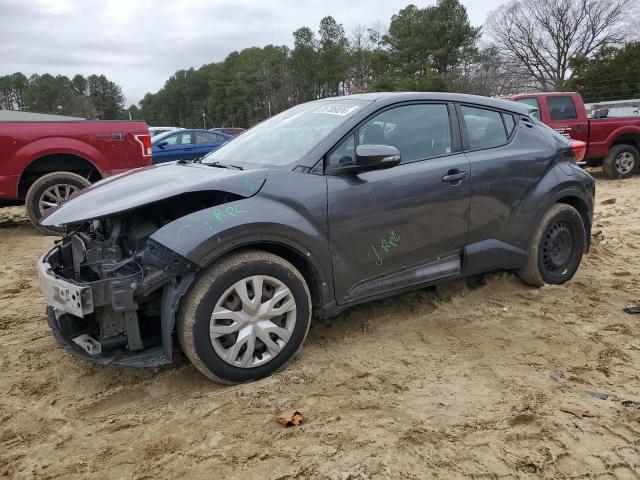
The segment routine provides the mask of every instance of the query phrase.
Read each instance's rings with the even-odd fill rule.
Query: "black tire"
[[[608,156],[603,159],[602,166],[603,170],[606,176],[611,179],[622,179],[631,177],[637,174],[640,168],[640,152],[633,146],[629,144],[620,144],[612,147],[609,152]]]
[[[555,204],[543,216],[532,233],[528,248],[528,257],[526,266],[518,271],[519,277],[526,283],[539,287],[545,284],[563,284],[573,277],[579,266],[586,247],[586,232],[582,218],[575,208],[566,204]]]
[[[312,305],[310,293],[304,278],[294,266],[285,260],[268,252],[254,250],[240,252],[229,256],[199,273],[190,289],[182,300],[178,311],[176,328],[180,345],[186,356],[199,371],[209,378],[219,383],[234,384],[255,380],[269,376],[285,366],[296,354],[306,337],[310,324]],[[235,283],[256,275],[264,275],[277,279],[289,289],[295,301],[295,323],[290,337],[279,353],[266,363],[253,367],[241,367],[230,364],[218,354],[209,333],[212,313],[217,303]]]
[[[63,228],[49,227],[43,227],[39,222],[43,215],[43,211],[39,207],[40,200],[45,192],[53,187],[69,185],[79,190],[90,185],[89,181],[80,175],[70,172],[62,171],[47,174],[37,179],[30,187],[27,193],[25,200],[26,211],[30,221],[40,232],[50,235],[59,235],[63,232]]]

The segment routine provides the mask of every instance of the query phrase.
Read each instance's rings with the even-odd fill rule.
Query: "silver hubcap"
[[[40,213],[43,214],[48,210],[59,205],[65,201],[74,193],[78,190],[78,187],[70,184],[58,184],[52,186],[43,192],[38,202]]]
[[[633,169],[635,160],[634,156],[628,152],[623,152],[618,155],[616,159],[616,167],[617,171],[621,174],[627,174]]]
[[[210,339],[215,352],[226,362],[236,367],[249,368],[267,363],[280,353],[289,340],[294,330],[296,319],[296,303],[293,295],[287,286],[279,280],[269,276],[257,275],[242,279],[226,290],[216,303],[210,319]]]

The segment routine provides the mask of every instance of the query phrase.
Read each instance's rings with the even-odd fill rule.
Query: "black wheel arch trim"
[[[554,204],[563,203],[573,206],[581,214],[585,229],[586,250],[588,253],[591,242],[591,234],[594,206],[592,197],[583,191],[583,185],[576,182],[575,185],[560,184],[556,190],[549,193],[543,207],[538,209],[536,216],[531,228],[533,229],[538,223],[542,217]]]

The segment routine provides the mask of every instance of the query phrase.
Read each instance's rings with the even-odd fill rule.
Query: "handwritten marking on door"
[[[380,240],[379,244],[379,248],[385,253],[389,253],[389,251],[397,247],[399,242],[400,237],[391,229],[389,237],[386,237]],[[374,245],[375,244],[369,244],[372,248],[377,259],[376,265],[382,265],[383,259]]]

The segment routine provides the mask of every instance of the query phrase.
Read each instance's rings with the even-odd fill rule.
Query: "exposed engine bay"
[[[163,303],[168,306],[163,315],[174,315],[177,304],[174,297],[187,288],[179,284],[190,283],[198,267],[169,249],[149,238],[154,232],[176,219],[208,206],[225,203],[237,199],[235,195],[216,192],[203,192],[184,199],[175,197],[108,218],[90,221],[69,227],[66,235],[38,263],[38,271],[49,314],[49,323],[59,341],[78,354],[87,355],[102,363],[145,364],[162,364],[170,361],[171,353],[163,343],[162,325]],[[136,358],[135,352],[143,350],[145,354]]]

